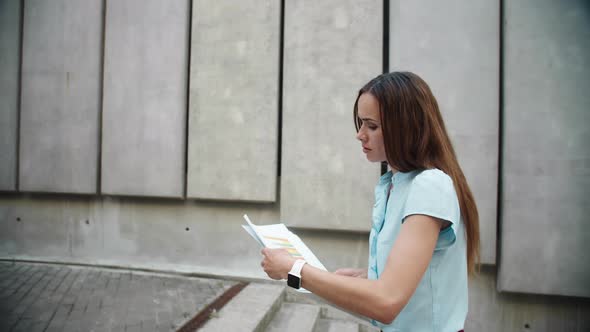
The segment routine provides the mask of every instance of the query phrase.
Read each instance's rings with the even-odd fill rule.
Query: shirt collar
[[[404,172],[399,171],[392,175],[391,180],[392,183],[399,183],[408,179],[417,171],[415,169],[414,171]]]
[[[396,171],[398,172],[394,173],[390,170],[387,171],[387,172],[382,175],[379,179],[379,184],[381,185],[391,183],[398,183],[403,181],[411,177],[417,170],[406,172]]]
[[[381,176],[379,179],[379,184],[383,185],[384,184],[390,183],[392,180],[392,178],[393,174],[391,170],[388,171],[382,175]]]

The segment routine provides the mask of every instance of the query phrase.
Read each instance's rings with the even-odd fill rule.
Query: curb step
[[[366,319],[361,318],[361,317],[342,310],[329,305],[323,305],[321,311],[321,317],[329,320],[336,321],[345,321],[357,323],[360,332],[378,332],[381,330],[379,328],[374,326]]]
[[[359,332],[377,332],[381,331],[380,329],[372,325],[368,324],[359,324]]]
[[[314,305],[320,309],[319,319],[313,332],[336,331],[347,331],[372,332],[378,332],[381,330],[374,326],[365,318],[345,311],[332,305],[321,298],[313,294],[302,294],[287,288],[285,295],[285,303],[293,303]],[[334,327],[330,327],[332,323],[334,323]]]
[[[348,321],[336,320],[322,318],[318,320],[317,328],[313,331],[322,332],[359,332],[359,326],[357,323]]]
[[[198,332],[238,331],[247,331],[258,332],[263,331],[269,321],[280,307],[285,289],[283,285],[259,284],[251,283],[246,287],[208,321]]]
[[[265,332],[313,332],[320,314],[320,307],[312,304],[286,303],[283,303],[280,309],[269,324]]]

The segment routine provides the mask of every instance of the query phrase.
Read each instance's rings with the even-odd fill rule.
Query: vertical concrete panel
[[[278,110],[280,1],[271,0],[261,1],[250,0],[237,2],[226,0],[213,2],[194,1],[191,41],[191,66],[187,196],[195,198],[274,202],[276,197],[278,124]]]
[[[469,310],[465,326],[465,331],[491,332],[554,331],[590,331],[590,320],[588,316],[590,312],[590,302],[586,299],[580,298],[504,293],[498,292],[496,288],[496,269],[484,267],[480,274],[470,279],[469,288]]]
[[[97,181],[97,156],[100,94],[103,0],[88,1],[62,0],[53,1],[31,0],[24,3],[22,87],[20,137],[20,189],[24,191],[95,193]]]
[[[21,38],[20,34],[21,18],[21,0],[2,0],[0,3],[0,160],[0,191],[16,190],[17,141],[18,101],[19,87],[20,45]]]
[[[281,221],[293,226],[316,228],[368,231],[371,225],[371,208],[374,201],[373,189],[378,180],[380,165],[368,163],[362,152],[360,143],[356,140],[352,114],[354,102],[359,89],[372,78],[381,73],[382,65],[383,6],[381,1],[368,1],[362,2],[347,0],[307,1],[285,1],[285,11],[282,155],[281,194]]]
[[[120,1],[108,1],[106,14],[102,151],[102,175],[101,192],[108,194],[174,197],[182,197],[184,192],[185,146],[185,126],[187,98],[188,38],[189,1],[124,0]]]
[[[396,1],[391,3],[390,24],[390,70],[413,71],[422,77],[428,84],[436,97],[460,163],[477,203],[480,219],[481,253],[483,263],[494,264],[496,260],[496,237],[498,165],[499,114],[499,1],[476,0],[456,0],[441,2],[421,0],[404,2]]]
[[[590,297],[590,268],[588,261],[589,238],[588,215],[590,211],[590,129],[589,95],[590,74],[590,7],[587,1],[546,1],[505,1],[504,39],[504,135],[502,185],[503,190],[499,289],[508,291]]]

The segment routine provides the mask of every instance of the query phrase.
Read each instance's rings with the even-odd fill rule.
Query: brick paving
[[[0,331],[12,332],[23,331],[38,332],[108,331],[175,331],[188,319],[192,317],[236,282],[224,280],[154,274],[132,271],[73,266],[0,261]]]

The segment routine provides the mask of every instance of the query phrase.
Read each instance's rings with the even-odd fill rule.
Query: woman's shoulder
[[[447,174],[441,170],[436,168],[431,169],[426,169],[418,172],[412,181],[416,183],[426,184],[453,185],[452,178]]]
[[[416,174],[411,183],[406,204],[406,210],[405,214],[426,214],[440,219],[449,221],[455,224],[460,220],[458,198],[451,177],[440,169],[425,169]]]

